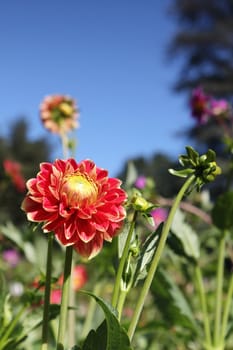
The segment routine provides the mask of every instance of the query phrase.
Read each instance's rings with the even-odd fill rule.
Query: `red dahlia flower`
[[[36,222],[44,222],[43,231],[48,232],[53,231],[57,239],[64,245],[73,245],[80,255],[90,258],[94,257],[101,249],[104,240],[111,241],[121,227],[126,214],[123,206],[127,196],[124,190],[120,188],[121,180],[114,178],[109,178],[106,170],[99,168],[90,160],[85,160],[79,163],[72,159],[66,160],[57,160],[53,163],[42,163],[36,178],[30,179],[27,183],[28,192],[22,204],[22,208],[27,214],[28,220]]]
[[[68,132],[73,129],[78,127],[78,122],[77,120],[79,115],[78,113],[78,109],[75,102],[71,97],[62,95],[50,95],[45,97],[40,106],[40,113],[41,119],[45,127],[51,131],[51,132],[60,134]]]
[[[3,166],[6,174],[10,177],[13,184],[17,190],[17,191],[22,192],[24,192],[26,188],[25,185],[25,180],[22,174],[22,169],[21,164],[15,161],[9,160],[11,159],[7,159],[3,161]]]

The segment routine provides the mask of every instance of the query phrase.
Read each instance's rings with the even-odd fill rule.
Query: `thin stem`
[[[210,347],[211,347],[211,338],[210,323],[208,313],[206,297],[205,290],[204,286],[202,273],[200,268],[199,265],[196,265],[195,267],[195,271],[196,283],[200,300],[202,312],[203,314],[204,331],[205,333],[205,346]]]
[[[225,304],[222,321],[221,339],[223,344],[224,344],[226,334],[227,330],[228,322],[230,312],[231,302],[232,304],[233,288],[233,275],[231,275],[231,277],[230,282],[226,299]]]
[[[130,227],[126,241],[123,251],[120,261],[118,269],[114,286],[112,301],[112,306],[115,307],[117,306],[118,298],[119,297],[120,285],[124,268],[125,264],[127,258],[132,236],[134,230],[136,218],[137,217],[137,213],[135,210],[134,214]]]
[[[119,297],[117,306],[118,314],[118,319],[120,322],[121,318],[122,312],[125,301],[128,291],[126,290],[121,290]]]
[[[76,316],[75,303],[76,297],[76,293],[73,287],[71,285],[71,287],[69,290],[69,302],[71,308],[73,308],[69,310],[68,319],[68,342],[69,348],[73,348],[71,347],[75,345],[76,338],[75,337],[75,332]],[[73,270],[74,266],[72,263],[71,276],[71,281],[73,281]]]
[[[147,276],[144,283],[136,305],[135,309],[128,331],[128,335],[131,341],[134,334],[139,318],[141,313],[148,293],[152,282],[160,259],[162,254],[171,225],[175,214],[180,202],[188,188],[195,179],[195,175],[191,175],[186,181],[181,188],[176,198],[170,211],[167,219],[164,225],[158,245]]]
[[[133,252],[129,251],[126,263],[127,264],[125,268],[123,273],[124,273],[126,281],[122,279],[121,281],[119,294],[118,299],[117,307],[118,315],[118,319],[120,322],[124,304],[126,299],[126,297],[132,285],[132,279],[131,277],[128,281],[128,277],[130,273],[130,265],[131,261],[132,253]]]
[[[225,250],[226,232],[223,232],[223,234],[220,241],[219,248],[219,253],[217,271],[217,280],[216,295],[215,306],[216,304],[215,312],[214,333],[214,344],[216,347],[221,339],[220,331],[221,327],[222,307],[223,282],[224,274],[224,266]]]
[[[6,344],[8,341],[8,339],[16,326],[20,318],[25,310],[26,310],[27,306],[23,306],[14,317],[14,319],[10,322],[9,326],[3,336],[0,340],[0,349],[4,349]]]
[[[64,132],[60,133],[60,134],[62,145],[62,149],[64,158],[67,159],[69,155],[68,140],[68,138],[65,132]]]
[[[57,345],[56,349],[59,350],[64,350],[64,342],[66,330],[67,324],[66,326],[68,309],[69,293],[71,272],[73,247],[69,245],[66,249],[65,263],[64,270],[64,278],[62,290],[62,296],[60,314],[58,333],[57,341]]]
[[[50,303],[50,298],[51,284],[52,264],[52,259],[53,239],[53,233],[49,233],[48,236],[47,260],[46,265],[46,279],[45,283],[44,302],[43,312],[42,331],[42,343],[41,350],[47,350],[48,346],[48,335],[49,323]]]

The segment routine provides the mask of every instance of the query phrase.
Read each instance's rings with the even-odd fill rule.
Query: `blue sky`
[[[80,127],[76,133],[78,144],[76,155],[78,161],[85,158],[92,158],[99,167],[107,168],[112,176],[116,175],[122,168],[127,159],[139,156],[149,157],[160,151],[176,157],[184,151],[185,139],[176,137],[176,133],[191,125],[190,113],[184,96],[175,94],[172,90],[172,85],[178,73],[178,66],[166,59],[166,50],[176,25],[166,14],[169,1],[143,0],[53,0],[49,1],[9,0],[0,3],[0,43],[1,47],[0,72],[0,134],[8,133],[12,122],[21,115],[25,116],[29,123],[30,136],[34,138],[41,136],[47,137],[56,144],[56,136],[50,134],[43,127],[39,119],[38,110],[41,100],[48,94],[61,93],[68,94],[77,100],[81,112]],[[62,157],[60,147],[53,150],[54,157]]]

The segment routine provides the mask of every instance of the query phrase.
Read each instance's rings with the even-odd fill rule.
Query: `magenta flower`
[[[13,267],[17,266],[20,261],[20,256],[18,252],[14,249],[8,249],[4,251],[3,250],[3,254],[2,256],[4,261],[8,263],[11,267]]]
[[[212,97],[204,93],[202,88],[200,87],[197,88],[193,90],[190,102],[191,107],[192,115],[198,122],[200,124],[207,122],[212,113],[211,111],[210,104],[212,101]]]
[[[136,180],[134,184],[136,188],[141,189],[145,188],[146,184],[146,177],[144,176],[139,176]]]

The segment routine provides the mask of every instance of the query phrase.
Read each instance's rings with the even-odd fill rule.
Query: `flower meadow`
[[[39,115],[46,132],[54,134],[60,142],[61,157],[52,161],[43,161],[38,164],[35,175],[27,179],[24,174],[24,165],[13,157],[4,159],[2,166],[4,176],[0,180],[1,198],[7,198],[14,190],[21,200],[17,210],[23,215],[23,222],[0,216],[1,259],[0,266],[0,350],[50,350],[164,350],[168,349],[213,350],[233,349],[232,329],[233,325],[233,277],[232,273],[233,253],[232,231],[233,227],[233,192],[232,188],[233,148],[233,115],[230,102],[208,95],[201,86],[192,91],[190,99],[190,114],[195,124],[194,130],[212,130],[213,126],[218,130],[216,148],[207,148],[202,152],[188,145],[173,167],[167,169],[171,182],[179,180],[176,194],[171,197],[162,196],[157,189],[156,179],[137,168],[133,160],[128,161],[125,178],[109,177],[108,171],[91,159],[77,159],[78,152],[75,148],[78,132],[80,112],[76,101],[68,95],[47,95],[39,106]],[[221,158],[218,152],[221,144]]]

